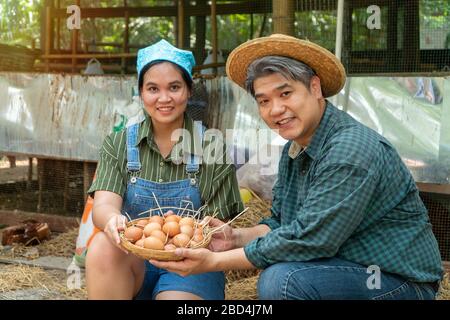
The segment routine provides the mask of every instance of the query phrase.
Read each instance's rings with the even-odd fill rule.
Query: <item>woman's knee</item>
[[[116,247],[109,239],[105,233],[99,231],[92,240],[87,251],[86,258],[86,268],[93,267],[99,267],[99,268],[111,266],[111,264],[116,262],[123,258],[124,254],[121,250]]]

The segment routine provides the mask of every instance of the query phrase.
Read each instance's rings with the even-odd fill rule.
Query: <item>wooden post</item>
[[[196,35],[195,52],[195,56],[197,61],[197,65],[198,65],[202,64],[205,58],[204,50],[205,46],[206,32],[206,17],[204,16],[197,16],[195,17],[196,25],[195,29]],[[196,6],[202,6],[207,1],[205,0],[199,0],[201,1],[197,1]]]
[[[33,159],[34,158],[30,157],[28,159],[28,169],[27,186],[27,190],[30,190],[32,185],[33,175]]]
[[[45,54],[48,55],[50,54],[51,44],[50,32],[51,26],[51,7],[47,6],[46,9],[46,18],[45,37]],[[46,67],[44,71],[49,72],[49,59],[45,59],[46,63]]]
[[[346,69],[347,73],[351,73],[351,66],[350,61],[351,63],[352,41],[352,16],[353,8],[349,1],[344,1],[344,9],[343,40],[342,53],[341,60]]]
[[[79,34],[78,29],[74,28],[72,31],[72,35],[71,48],[72,54],[76,54],[77,52],[78,40]],[[74,73],[77,71],[76,66],[77,62],[77,58],[76,57],[72,57],[72,73]],[[77,0],[76,3],[77,6],[80,7],[80,0]]]
[[[420,63],[420,44],[419,15],[419,0],[409,0],[408,3],[408,10],[405,10],[404,28],[403,39],[403,45],[404,51],[403,55],[404,71],[415,72],[419,72],[420,70],[419,61]]]
[[[211,3],[211,18],[212,44],[212,49],[213,59],[212,63],[215,64],[217,61],[218,44],[217,33],[217,17],[216,15],[217,11],[216,0],[212,0]],[[217,69],[213,67],[213,73],[216,74]]]
[[[87,162],[83,162],[83,195],[85,202],[87,198],[87,192],[90,186],[91,182],[89,166],[89,163]]]
[[[177,3],[177,29],[178,33],[177,38],[177,45],[180,49],[184,47],[184,1],[182,0],[178,0]]]
[[[38,174],[38,197],[37,212],[41,212],[42,208],[42,198],[44,174],[44,167],[45,159],[39,159],[38,157],[38,164],[37,168]]]
[[[63,185],[64,186],[63,193],[63,207],[65,212],[67,212],[70,194],[69,196],[69,185],[70,175],[69,173],[71,168],[70,167],[70,161],[64,161]]]
[[[61,20],[58,16],[57,18],[56,27],[56,48],[59,53],[61,49],[60,45],[61,30]],[[59,9],[61,8],[60,3],[61,0],[57,0],[57,9]]]
[[[390,2],[388,5],[388,11],[387,34],[387,55],[386,60],[387,58],[386,64],[387,68],[384,72],[397,72],[402,71],[397,69],[399,65],[397,55],[397,29],[398,7],[398,2]]]
[[[273,12],[272,20],[273,22],[273,33],[279,33],[294,36],[295,34],[294,26],[295,16],[295,0],[272,0]]]
[[[130,21],[129,15],[129,11],[125,9],[125,28],[124,33],[123,50],[124,54],[129,52],[128,42],[129,44],[129,19]],[[127,71],[127,62],[126,58],[122,58],[121,61],[122,74],[125,74]],[[127,0],[124,0],[124,7],[127,8]]]
[[[184,25],[183,30],[183,34],[184,34],[183,38],[184,38],[183,42],[184,46],[184,49],[190,50],[190,36],[191,32],[190,23],[190,16],[185,13],[189,10],[189,4],[190,6],[189,0],[183,0],[184,4],[183,25]]]
[[[253,35],[254,23],[254,17],[253,13],[251,14],[250,15],[250,37],[248,38],[253,39]]]

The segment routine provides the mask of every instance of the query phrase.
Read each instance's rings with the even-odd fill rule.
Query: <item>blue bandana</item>
[[[184,50],[179,49],[175,47],[165,40],[163,39],[155,44],[139,50],[137,56],[137,65],[138,79],[140,78],[142,69],[147,65],[152,62],[159,61],[168,61],[173,63],[184,69],[192,80],[192,69],[195,64],[195,60],[192,52]]]

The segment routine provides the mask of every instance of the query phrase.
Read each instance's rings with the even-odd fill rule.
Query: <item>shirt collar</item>
[[[152,128],[152,123],[150,115],[145,111],[144,112],[145,118],[140,126],[138,138],[135,146],[139,145],[142,140],[146,139],[150,147],[158,149],[155,142],[154,143]],[[194,134],[196,138],[200,140],[194,140],[197,141],[202,141],[200,138],[198,130],[194,130],[194,121],[188,116],[186,112],[184,114],[183,129],[187,130],[192,138]],[[193,154],[197,155],[201,154],[201,147],[199,148],[197,144],[193,144],[192,150],[194,150]],[[182,135],[178,140],[178,142],[182,141]]]
[[[328,133],[332,128],[336,117],[334,116],[337,110],[327,99],[324,113],[318,126],[314,133],[312,138],[310,144],[305,148],[294,141],[293,140],[288,150],[288,154],[290,158],[294,159],[304,152],[308,154],[312,159],[316,158],[318,152],[322,146]]]

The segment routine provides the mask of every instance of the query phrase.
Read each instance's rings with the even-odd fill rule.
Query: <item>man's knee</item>
[[[286,266],[284,263],[279,263],[270,266],[261,272],[258,282],[257,286],[259,299],[264,300],[284,300],[285,298],[286,281],[288,276]]]
[[[316,299],[313,287],[308,280],[308,270],[307,266],[287,262],[285,263],[280,263],[270,266],[261,273],[258,283],[258,297],[262,300],[305,300]]]

